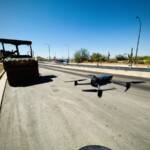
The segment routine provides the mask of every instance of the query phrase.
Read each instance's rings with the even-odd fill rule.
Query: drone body
[[[97,75],[92,76],[91,81],[91,85],[94,87],[96,87],[104,85],[111,83],[111,81],[113,77],[112,75],[104,74],[101,75],[99,74]]]

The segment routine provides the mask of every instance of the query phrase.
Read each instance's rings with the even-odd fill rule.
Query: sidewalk
[[[82,66],[73,66],[56,64],[48,63],[43,63],[49,65],[56,67],[54,66],[68,69],[83,71],[87,71],[101,73],[105,73],[117,75],[131,76],[134,77],[149,78],[150,80],[150,72],[133,71],[132,70],[128,71],[130,70],[121,70],[113,69],[97,68],[91,68],[84,66],[86,67]]]
[[[1,106],[2,106],[2,99],[3,99],[3,94],[5,89],[5,84],[6,84],[7,76],[6,76],[6,73],[3,74],[2,77],[0,76],[0,111],[1,111]],[[1,74],[0,75],[1,75]]]
[[[129,64],[113,63],[99,63],[99,66],[103,66],[116,67],[130,67]],[[132,67],[135,68],[150,68],[150,65],[144,65],[140,64],[134,65],[133,63]],[[87,66],[85,65],[93,66],[97,66],[97,63],[79,63],[80,65],[84,65]],[[71,63],[69,64],[77,65],[78,63]]]

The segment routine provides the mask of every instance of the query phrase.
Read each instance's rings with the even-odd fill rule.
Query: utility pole
[[[135,18],[138,20],[139,24],[139,30],[138,37],[136,50],[135,59],[135,65],[137,62],[137,58],[139,45],[141,32],[142,23],[140,17],[138,16]]]
[[[68,49],[68,62],[69,64],[70,55],[69,46]]]
[[[70,52],[69,45],[67,44],[64,45],[67,47],[68,55],[68,64],[70,60]]]
[[[50,45],[47,43],[45,43],[48,47],[49,59],[50,62]]]

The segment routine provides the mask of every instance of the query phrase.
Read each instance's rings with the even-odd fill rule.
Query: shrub
[[[117,60],[115,59],[111,59],[110,58],[109,63],[117,63]]]
[[[94,62],[99,62],[101,60],[102,56],[100,53],[93,53],[91,56],[91,61]]]
[[[137,63],[140,64],[144,64],[144,60],[137,60]]]
[[[150,56],[145,56],[143,57],[144,61],[144,64],[150,64]]]
[[[127,60],[128,58],[124,55],[119,54],[119,55],[116,56],[116,58],[118,61]]]

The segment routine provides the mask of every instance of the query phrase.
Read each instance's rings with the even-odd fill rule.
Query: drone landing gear
[[[78,85],[78,81],[74,81],[74,86],[77,86]]]
[[[103,94],[102,90],[98,90],[98,97],[102,97],[102,92]]]
[[[98,87],[97,93],[98,97],[102,97],[103,91],[101,90],[99,84]]]

